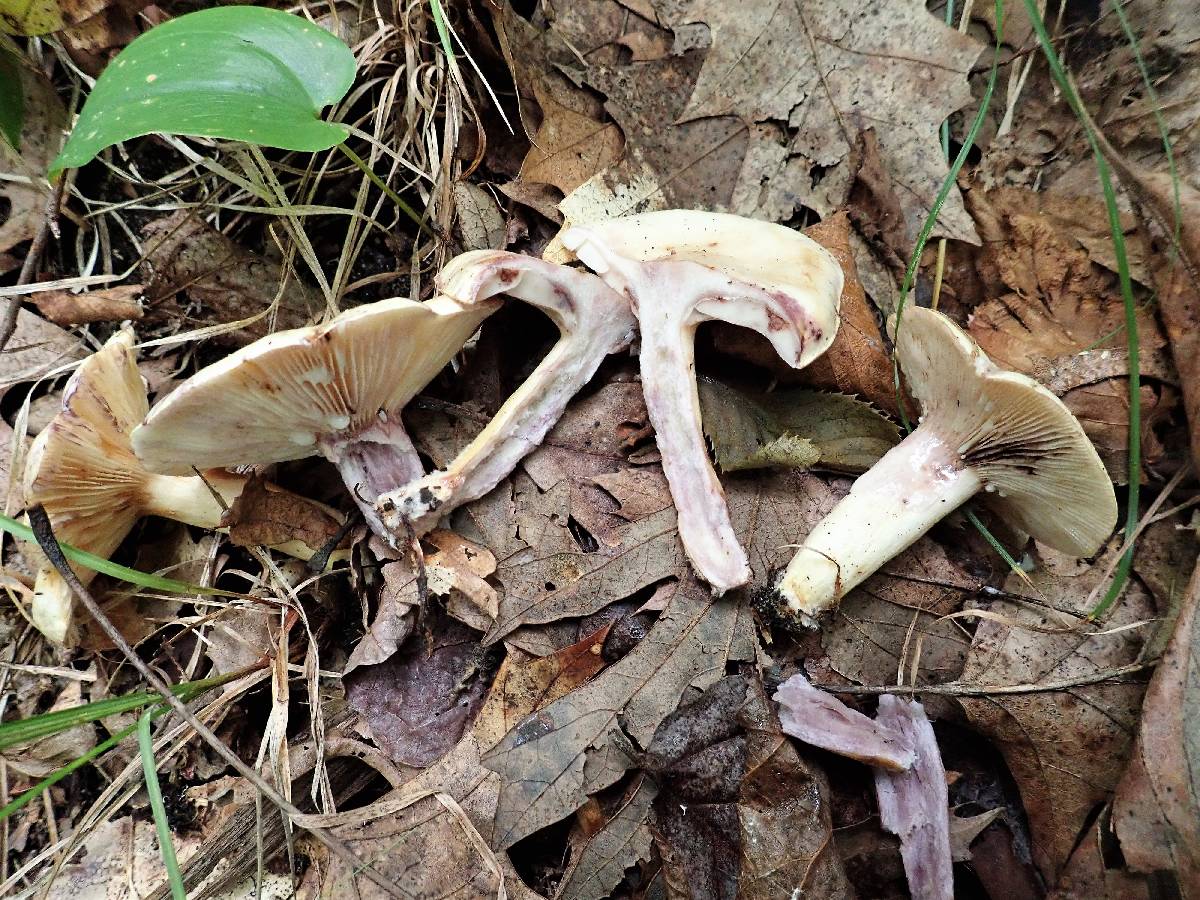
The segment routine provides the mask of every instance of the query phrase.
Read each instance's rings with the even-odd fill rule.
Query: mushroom
[[[923,411],[919,426],[854,483],[851,490],[809,534],[776,587],[790,611],[805,625],[928,531],[934,524],[982,490],[1001,515],[1038,540],[1062,552],[1084,557],[1094,554],[1113,531],[1118,513],[1113,486],[1096,452],[1077,421],[1058,397],[1029,377],[998,368],[968,336],[946,316],[928,309],[911,307],[905,310],[894,343],[909,389]]]
[[[806,236],[785,227],[726,214],[673,210],[636,215],[566,230],[561,242],[613,287],[629,296],[641,330],[640,366],[646,403],[677,512],[680,540],[698,573],[718,594],[746,583],[751,575],[746,554],[737,541],[719,481],[711,463],[703,435],[694,367],[694,335],[701,322],[717,319],[755,330],[769,339],[783,360],[796,369],[808,364],[830,347],[836,333],[843,272],[831,254]]]
[[[445,468],[407,483],[379,498],[378,509],[386,527],[395,532],[407,527],[419,534],[428,531],[448,512],[491,491],[530,452],[539,445],[562,414],[569,400],[590,380],[606,356],[628,346],[637,327],[627,300],[593,274],[506,251],[481,250],[464,253],[450,262],[436,278],[439,292],[467,308],[500,294],[520,299],[544,311],[561,331],[558,342],[473,441]]]
[[[183,474],[193,467],[207,468],[286,461],[321,454],[334,463],[374,531],[387,536],[375,513],[375,500],[381,492],[419,477],[424,469],[401,420],[401,410],[446,364],[499,303],[480,303],[466,308],[443,296],[426,303],[394,298],[351,309],[323,325],[280,332],[258,340],[194,375],[157,405],[133,436],[134,449],[150,471]]]
[[[248,478],[216,469],[200,476],[167,476],[148,473],[133,452],[129,434],[148,412],[145,388],[136,365],[133,331],[126,329],[115,334],[101,349],[84,360],[65,387],[61,410],[34,440],[26,462],[24,491],[26,506],[43,505],[59,540],[105,558],[113,553],[141,516],[156,515],[208,529],[220,528],[225,508],[239,496]],[[32,610],[33,623],[51,640],[63,644],[69,628],[73,603],[71,590],[47,560],[37,573]],[[315,552],[296,541],[276,548],[306,559]],[[78,576],[86,583],[95,573],[76,566]]]

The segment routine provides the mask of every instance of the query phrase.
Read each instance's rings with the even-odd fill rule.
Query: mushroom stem
[[[671,488],[678,515],[678,532],[697,572],[719,594],[744,584],[752,578],[748,560],[736,536],[725,501],[724,491],[710,462],[702,429],[694,362],[695,324],[685,325],[684,321],[663,321],[648,327],[643,321],[640,360],[644,396],[649,418],[654,423],[663,469]],[[687,305],[665,305],[658,310],[668,319],[678,319],[691,312]]]
[[[335,463],[346,485],[372,531],[390,540],[390,533],[385,527],[374,507],[380,494],[399,484],[407,484],[425,473],[419,455],[397,414],[396,421],[380,422],[356,440],[324,451],[326,457]]]
[[[405,485],[385,499],[385,512],[389,501],[399,513],[398,521],[407,521],[418,535],[429,531],[452,509],[479,498],[489,492],[513,470],[521,460],[541,444],[546,435],[562,415],[570,399],[582,389],[611,348],[606,341],[602,347],[591,341],[564,339],[560,340],[469,445],[461,451],[447,467],[411,481],[398,480],[393,483]]]
[[[201,477],[147,474],[144,489],[144,514],[159,516],[210,530],[219,528],[226,508],[233,503],[245,487],[247,477],[218,470],[210,470]],[[221,505],[213,495],[214,490],[223,498],[225,506]]]
[[[979,474],[963,462],[956,449],[945,442],[936,423],[925,422],[856,481],[851,490],[811,532],[785,572],[777,587],[788,607],[806,625],[888,561],[915,542],[948,513],[965,503],[984,486]]]

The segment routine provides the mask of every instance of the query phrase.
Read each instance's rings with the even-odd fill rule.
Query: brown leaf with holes
[[[1093,809],[1110,798],[1132,746],[1144,687],[1125,679],[1056,690],[990,698],[960,698],[961,705],[975,728],[991,739],[1002,752],[1018,785],[1034,838],[1033,859],[1047,882],[1055,883]],[[1136,582],[1131,582],[1119,604],[1103,622],[1088,623],[1085,617],[1096,601],[1091,592],[1101,581],[1104,567],[1118,550],[1114,543],[1096,564],[1079,576],[1057,576],[1038,570],[1030,575],[1034,591],[1013,575],[1005,585],[1014,599],[994,599],[987,608],[1007,621],[980,620],[961,679],[966,684],[1033,684],[1093,675],[1136,662],[1147,628],[1115,629],[1154,618],[1153,604]],[[1032,629],[1058,629],[1052,634]]]
[[[1197,658],[1200,628],[1200,565],[1195,566],[1172,637],[1146,692],[1140,727],[1130,763],[1118,786],[1113,809],[1113,822],[1125,860],[1134,871],[1150,874],[1160,870],[1173,871],[1183,897],[1200,896],[1200,748],[1196,744],[1195,718],[1200,707],[1200,665]]]

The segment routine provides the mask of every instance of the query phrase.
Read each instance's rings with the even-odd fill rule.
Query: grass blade
[[[174,900],[187,900],[183,879],[180,871],[158,778],[151,726],[154,711],[146,710],[140,717],[137,725],[138,741],[145,779],[145,783],[160,847],[160,851]]]
[[[58,543],[67,558],[94,571],[143,587],[164,592],[242,598],[247,595],[216,588],[198,585],[141,572],[118,564],[99,556],[63,543]],[[0,530],[29,543],[37,543],[31,528],[18,520],[0,514]]]

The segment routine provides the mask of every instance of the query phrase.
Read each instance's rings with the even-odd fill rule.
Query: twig
[[[1157,660],[1133,663],[1113,669],[1056,681],[1007,685],[973,685],[951,682],[939,685],[917,686],[908,685],[872,686],[861,687],[813,684],[814,686],[831,693],[840,693],[858,695],[901,694],[921,694],[970,697],[976,696],[1011,695],[1059,691],[1074,687],[1100,683],[1153,668],[1157,664]]]
[[[38,544],[77,598],[108,637],[146,681],[182,719],[232,767],[273,803],[295,821],[304,815],[249,766],[200,720],[186,706],[137,654],[82,584],[67,561],[53,534],[52,528],[44,507],[37,505],[28,510],[29,519]],[[327,848],[363,874],[390,897],[405,897],[404,893],[394,884],[359,858],[345,843],[324,828],[305,824],[306,829]]]
[[[28,252],[24,260],[16,282],[17,286],[25,285],[31,281],[48,240],[53,224],[57,217],[58,209],[63,193],[65,179],[59,178],[51,193],[46,205],[45,214],[33,238]],[[15,295],[10,297],[0,327],[0,351],[4,350],[15,331],[21,303],[20,297]]]

